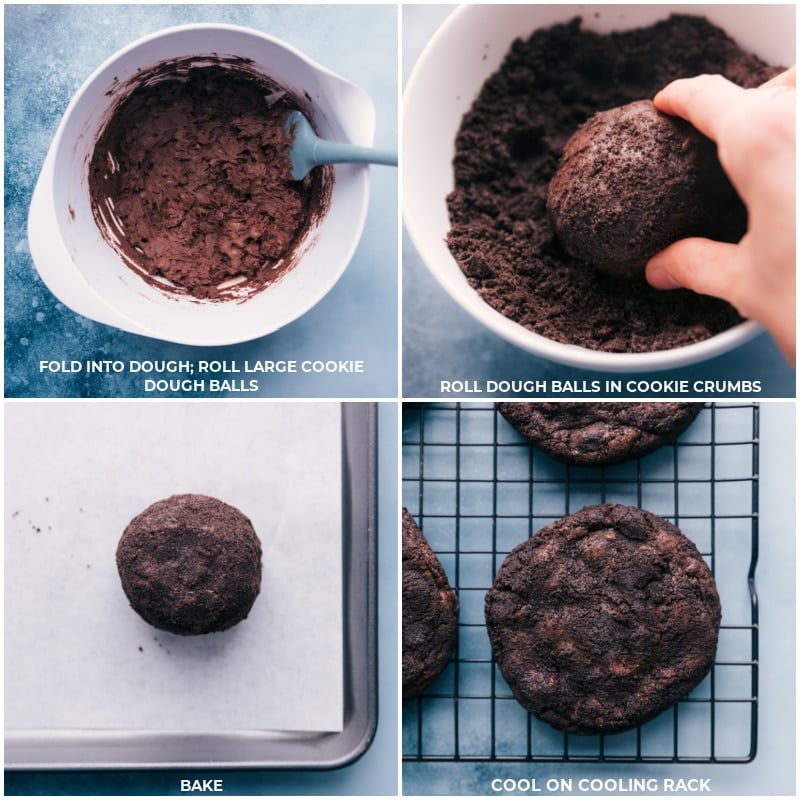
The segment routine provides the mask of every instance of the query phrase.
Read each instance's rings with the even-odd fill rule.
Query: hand
[[[717,144],[719,160],[748,210],[748,229],[739,244],[722,243],[698,237],[679,240],[654,256],[647,265],[646,276],[651,285],[660,289],[684,288],[727,300],[745,317],[758,321],[770,332],[786,358],[794,365],[795,357],[795,67],[791,68],[755,89],[742,89],[719,75],[706,75],[674,81],[654,97],[654,104],[663,112],[683,117]]]

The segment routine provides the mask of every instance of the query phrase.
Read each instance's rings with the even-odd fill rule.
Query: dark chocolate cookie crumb
[[[133,609],[146,621],[157,628],[181,635],[203,634],[227,629],[246,618],[260,590],[261,576],[261,545],[249,519],[233,507],[217,499],[202,495],[186,494],[173,496],[155,503],[134,518],[126,528],[117,546],[116,561],[123,589]]]
[[[621,732],[646,722],[688,694],[705,677],[714,662],[721,616],[720,604],[713,576],[698,550],[672,523],[641,509],[618,505],[589,506],[540,530],[535,536],[516,547],[503,562],[486,597],[486,620],[494,658],[517,700],[531,713],[560,730],[583,735]]]
[[[626,281],[586,268],[586,264],[569,256],[555,237],[546,214],[546,192],[568,138],[594,113],[653,95],[674,78],[719,72],[738,84],[753,88],[779,71],[741,49],[731,38],[704,18],[677,15],[648,27],[604,35],[582,30],[580,20],[536,31],[526,40],[516,39],[499,70],[486,81],[470,111],[464,117],[457,137],[454,164],[455,189],[447,199],[451,225],[446,243],[470,282],[490,306],[526,328],[555,341],[608,352],[646,352],[669,349],[704,340],[742,321],[736,311],[724,302],[682,290],[663,292],[650,288],[643,277]]]
[[[702,403],[655,402],[649,403],[588,403],[574,402],[540,403],[509,402],[496,404],[498,411],[528,442],[559,461],[580,466],[597,466],[614,464],[643,456],[674,440],[691,425],[703,407]]]
[[[403,508],[402,519],[402,665],[404,702],[420,694],[433,683],[448,663],[456,642],[458,621],[458,599],[449,584],[442,566],[409,512]]]

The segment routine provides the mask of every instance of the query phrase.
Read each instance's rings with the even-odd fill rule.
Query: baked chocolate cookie
[[[237,509],[215,498],[194,494],[174,495],[151,505],[133,519],[126,528],[117,546],[116,561],[123,589],[133,609],[146,621],[157,628],[181,635],[204,634],[227,629],[246,618],[260,590],[261,578],[261,545],[249,519]]]
[[[459,605],[457,597],[450,586],[442,566],[409,512],[403,508],[402,517],[402,669],[404,702],[420,694],[436,679],[446,666],[456,643]]]
[[[497,408],[506,420],[530,443],[559,461],[580,466],[598,466],[618,463],[640,457],[674,441],[695,419],[703,407],[702,403],[655,402],[647,403],[600,403],[558,402],[554,403],[498,403]]]
[[[657,110],[650,100],[641,100],[594,114],[567,142],[559,166],[548,187],[547,210],[554,231],[567,253],[604,271],[624,277],[643,272],[649,259],[674,241],[694,235],[725,241],[737,241],[745,234],[747,219],[745,208],[717,159],[716,145],[686,121]]]
[[[531,713],[560,730],[576,734],[602,734],[626,730],[646,722],[688,694],[713,666],[721,617],[720,603],[713,576],[696,547],[674,525],[645,510],[619,505],[599,505],[585,508],[546,527],[514,549],[504,561],[486,598],[485,612],[494,658],[517,700]]]

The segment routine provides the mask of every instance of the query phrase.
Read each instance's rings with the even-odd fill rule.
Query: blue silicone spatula
[[[314,166],[337,163],[373,163],[397,166],[398,157],[396,152],[322,139],[317,136],[306,117],[300,111],[291,111],[284,125],[285,130],[293,139],[290,154],[292,165],[292,178],[301,181]]]

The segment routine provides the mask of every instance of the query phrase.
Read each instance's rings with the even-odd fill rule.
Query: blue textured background
[[[167,343],[127,333],[83,318],[59,303],[39,279],[29,253],[26,232],[28,206],[43,161],[61,117],[73,93],[102,61],[138,37],[169,26],[191,22],[220,22],[245,25],[281,38],[323,65],[364,88],[376,106],[376,147],[397,148],[397,11],[395,6],[333,5],[26,5],[5,7],[5,292],[6,360],[5,393],[7,397],[141,397],[140,376],[92,374],[39,374],[38,360],[85,359],[364,359],[367,371],[361,375],[263,375],[259,395],[273,397],[395,397],[397,393],[397,169],[372,166],[370,204],[363,238],[346,272],[325,299],[303,317],[268,337],[231,347],[197,348]]]

